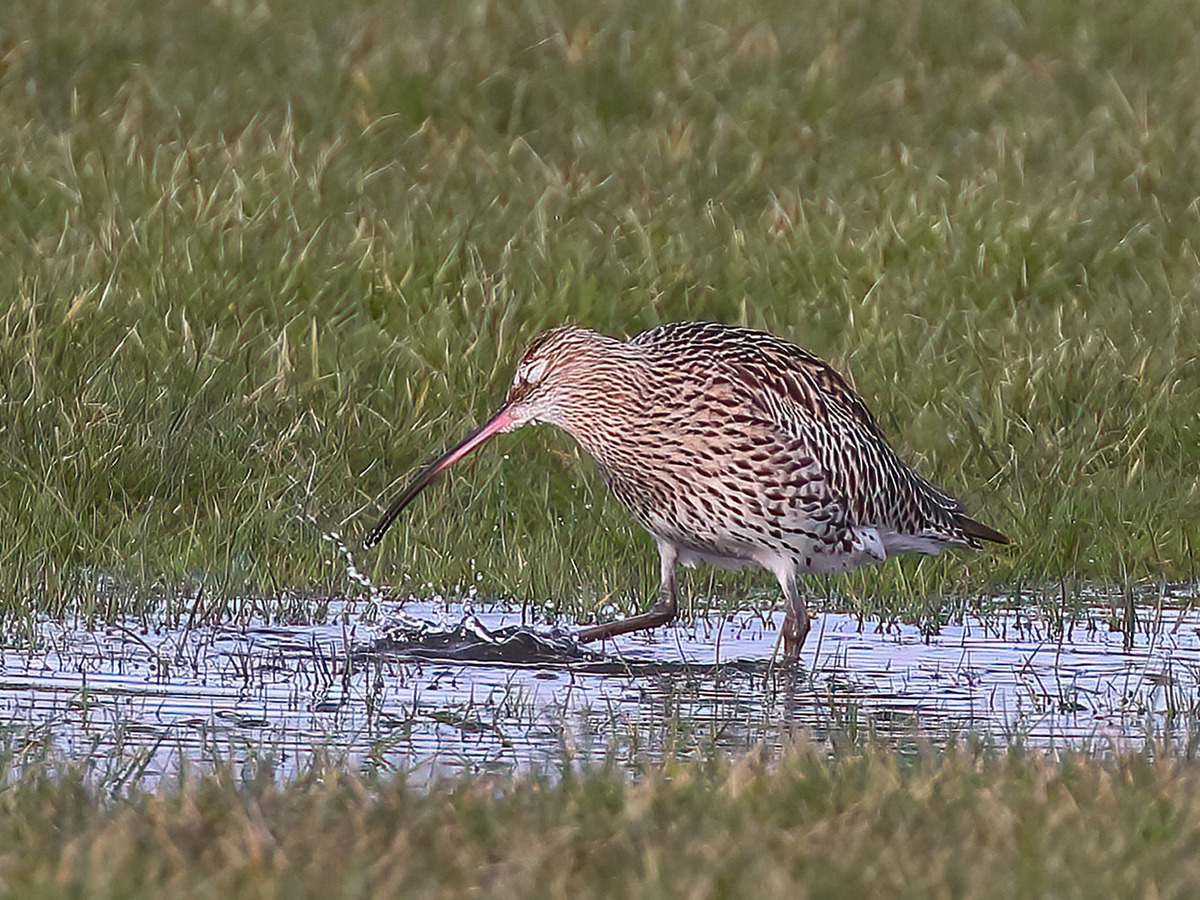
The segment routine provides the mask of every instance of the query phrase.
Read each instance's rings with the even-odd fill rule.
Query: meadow
[[[1069,580],[1194,579],[1200,511],[1200,400],[1195,29],[1176,3],[945,6],[935,10],[896,4],[643,5],[435,4],[96,4],[82,0],[5,12],[0,243],[3,511],[0,588],[6,620],[35,609],[109,617],[185,596],[219,617],[247,604],[269,611],[291,593],[346,589],[321,532],[365,530],[390,486],[489,412],[501,399],[520,346],[541,328],[571,321],[621,335],[684,317],[769,328],[828,358],[851,377],[901,451],[1015,541],[1006,553],[868,572],[836,587],[853,602]],[[657,574],[649,547],[567,439],[550,432],[517,435],[425,498],[369,563],[378,580],[404,589],[466,587],[580,618],[609,601],[630,609],[647,598]],[[121,579],[129,590],[101,606],[88,586],[99,572]]]
[[[1200,580],[1200,30],[1193,5],[1176,0],[1053,2],[649,3],[240,0],[33,0],[0,11],[0,517],[0,638],[27,645],[44,615],[96,626],[118,621],[223,623],[320,619],[326,599],[360,591],[324,533],[337,529],[354,544],[413,467],[465,434],[500,402],[521,346],[541,329],[569,321],[623,336],[675,319],[708,319],[768,329],[824,356],[851,379],[901,453],[1014,542],[984,554],[894,564],[812,584],[813,607],[936,626],[961,611],[1030,606],[1083,615],[1094,583],[1115,597],[1111,617],[1129,616],[1139,586]],[[103,896],[72,867],[101,866],[115,845],[165,853],[158,881],[109,887],[121,897],[177,877],[197,895],[284,893],[299,882],[229,882],[228,847],[260,865],[313,852],[266,838],[314,821],[363,855],[418,839],[393,819],[460,815],[469,834],[430,832],[460,856],[456,891],[487,870],[508,878],[522,851],[496,835],[536,832],[587,841],[551,893],[577,896],[589,873],[620,871],[654,894],[740,895],[741,878],[839,878],[844,890],[929,896],[936,871],[948,896],[1072,893],[1050,866],[1094,878],[1100,893],[1140,895],[1147,878],[1175,897],[1200,818],[1187,796],[1198,774],[1190,760],[933,756],[919,765],[878,751],[818,757],[805,750],[761,770],[725,760],[686,762],[631,786],[602,773],[565,784],[465,784],[426,796],[353,774],[273,787],[269,805],[215,775],[162,794],[110,800],[58,767],[10,766],[0,817],[10,835],[0,869],[7,893]],[[540,620],[588,621],[644,606],[657,583],[655,553],[568,437],[543,428],[508,436],[426,494],[358,565],[397,595],[462,594],[524,605]],[[770,847],[769,825],[792,813],[786,784],[831,794],[781,830],[799,839],[763,861],[775,873],[719,870],[732,835]],[[775,599],[768,576],[698,573],[685,580],[686,615]],[[988,803],[997,804],[987,866],[960,872],[901,864],[930,859]],[[882,834],[910,834],[893,867],[867,863]],[[359,894],[391,883],[360,868]],[[891,808],[911,832],[871,816]],[[551,864],[534,853],[521,877]]]
[[[72,771],[49,776],[36,769],[0,796],[1,894],[16,897],[160,898],[209,897],[651,897],[1189,897],[1198,881],[1200,769],[1194,763],[1133,757],[1104,764],[1082,757],[1054,762],[1016,752],[996,757],[965,749],[923,754],[908,763],[886,751],[844,746],[836,761],[803,744],[772,765],[752,755],[733,763],[719,758],[672,764],[632,784],[611,772],[596,770],[554,781],[463,780],[431,794],[413,790],[401,779],[356,776],[329,764],[280,786],[267,770],[242,780],[229,771],[164,792],[136,792],[117,803],[99,796]]]

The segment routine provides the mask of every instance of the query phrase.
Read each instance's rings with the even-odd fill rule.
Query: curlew
[[[521,355],[506,399],[499,411],[458,445],[417,474],[365,538],[366,547],[376,545],[395,518],[438,475],[496,435],[537,422],[565,429],[594,459],[613,493],[656,541],[661,564],[661,584],[655,605],[646,613],[580,630],[578,640],[592,641],[665,624],[676,616],[676,566],[705,562],[722,568],[763,567],[778,579],[786,605],[782,634],[785,661],[796,661],[811,623],[796,581],[801,573],[845,572],[899,553],[936,554],[947,548],[980,549],[982,541],[1008,543],[1006,536],[970,517],[959,501],[920,476],[893,451],[864,402],[832,367],[801,348],[764,332],[708,323],[676,323],[657,327],[625,342],[580,327],[560,327],[537,335]]]

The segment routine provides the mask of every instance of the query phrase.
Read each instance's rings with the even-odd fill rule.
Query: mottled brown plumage
[[[809,628],[808,614],[795,582],[799,573],[847,571],[901,552],[935,554],[948,547],[980,548],[980,540],[1007,543],[1005,536],[968,516],[960,502],[921,477],[896,456],[861,399],[829,365],[796,346],[763,332],[708,323],[676,323],[653,329],[625,342],[576,327],[557,328],[537,336],[523,352],[504,406],[491,420],[416,477],[366,538],[368,547],[377,543],[394,518],[436,476],[492,436],[540,421],[565,429],[595,459],[608,485],[641,525],[655,537],[663,567],[659,601],[647,614],[582,630],[580,640],[599,639],[668,622],[676,612],[675,565],[706,562],[728,569],[757,564],[776,575],[788,604],[783,633],[785,659],[796,660]]]

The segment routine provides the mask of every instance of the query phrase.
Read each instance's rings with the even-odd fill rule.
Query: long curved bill
[[[510,406],[505,405],[486,422],[444,455],[420,471],[412,481],[396,498],[365,538],[364,547],[369,548],[378,544],[385,532],[400,514],[416,497],[426,487],[444,471],[497,434],[503,431],[514,422]]]

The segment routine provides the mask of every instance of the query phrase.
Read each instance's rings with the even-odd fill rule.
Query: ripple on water
[[[355,602],[335,606],[330,625],[146,629],[127,624],[90,632],[43,621],[37,652],[5,650],[0,661],[0,707],[11,737],[39,736],[70,757],[139,756],[147,780],[193,765],[268,756],[286,773],[322,751],[426,778],[457,771],[555,771],[566,763],[606,762],[635,768],[665,756],[712,746],[735,752],[759,744],[777,747],[801,732],[813,738],[860,734],[902,742],[970,735],[1043,747],[1137,747],[1148,738],[1183,741],[1195,733],[1200,655],[1200,614],[1189,605],[1145,620],[1128,651],[1122,634],[1094,624],[1057,630],[1028,615],[969,617],[929,638],[914,626],[892,624],[885,628],[834,613],[819,615],[797,672],[771,666],[779,617],[738,612],[597,645],[578,645],[566,629],[522,626],[519,612],[497,608],[471,612],[451,604],[410,601],[402,607],[384,601],[360,606],[384,613],[383,621],[358,616]]]

